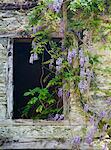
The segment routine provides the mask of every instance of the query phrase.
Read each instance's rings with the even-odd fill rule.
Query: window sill
[[[54,121],[40,120],[25,119],[13,119],[15,120],[9,119],[5,119],[7,120],[0,120],[0,126],[10,126],[11,125],[18,126],[22,125],[23,126],[69,126],[70,124],[71,123],[67,120],[58,121]]]

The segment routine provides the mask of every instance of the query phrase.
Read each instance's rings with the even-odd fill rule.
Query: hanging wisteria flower
[[[32,42],[32,48],[35,49],[36,49],[36,44],[33,40]]]
[[[37,27],[33,26],[32,29],[33,34],[35,34],[39,31],[40,31],[42,27],[40,26]]]
[[[62,98],[63,94],[63,90],[64,89],[60,88],[58,90],[58,97]]]
[[[54,118],[54,121],[58,120],[60,116],[60,114],[56,114]]]
[[[39,54],[35,53],[33,55],[33,61],[39,60],[38,59],[38,55]]]
[[[109,98],[106,100],[105,99],[105,103],[108,103],[106,104],[111,105],[111,97]]]
[[[88,67],[86,70],[86,73],[87,79],[90,79],[92,75],[92,73]]]
[[[71,50],[73,51],[69,50],[68,53],[67,59],[69,64],[73,63],[72,62],[72,59],[75,58],[76,58],[77,54],[76,50],[74,49]]]
[[[61,114],[58,119],[58,121],[63,120],[64,120],[64,116],[65,115]]]
[[[65,51],[65,47],[62,47],[62,51]]]
[[[72,143],[78,145],[80,144],[81,140],[80,136],[77,136],[72,139]]]
[[[53,0],[53,2],[49,4],[48,8],[49,6],[49,10],[50,9],[58,13],[59,13],[63,2],[63,0]]]
[[[91,82],[91,81],[93,78],[93,74],[92,69],[91,71],[88,67],[86,70],[86,77],[88,84],[89,87]]]
[[[80,66],[83,67],[85,62],[85,61],[83,57],[81,57],[80,60]]]
[[[33,64],[33,54],[31,54],[29,61],[29,63]]]
[[[33,34],[36,34],[37,30],[36,27],[32,27],[32,30]]]
[[[105,117],[107,113],[105,112],[107,111],[101,111],[99,115],[100,120]]]
[[[94,135],[97,131],[97,126],[93,126],[88,132],[86,135],[85,140],[85,142],[89,144],[90,145],[92,143]]]
[[[89,108],[89,106],[90,105],[86,104],[84,106],[84,111],[87,112],[88,112]]]
[[[84,57],[83,49],[80,49],[79,52],[79,59],[81,58],[85,58]]]
[[[93,139],[94,138],[90,135],[86,137],[85,142],[90,145],[92,143]]]
[[[72,52],[70,51],[68,51],[68,55],[67,59],[69,64],[73,63],[72,62]]]
[[[63,59],[59,57],[56,61],[56,65],[60,66],[62,63]]]
[[[91,125],[94,125],[95,121],[94,120],[94,116],[91,116],[89,120]]]
[[[78,85],[79,88],[81,93],[85,92],[86,89],[87,91],[88,86],[87,81],[83,80],[81,80]]]
[[[38,60],[38,55],[36,53],[32,53],[34,54],[31,54],[29,61],[29,63],[34,64],[32,63],[36,60]]]
[[[61,69],[61,67],[63,59],[59,57],[56,61],[56,73],[58,73]]]
[[[108,149],[106,142],[102,148],[102,150],[108,150]]]
[[[70,96],[70,94],[69,90],[66,94],[66,95],[69,99]]]
[[[36,30],[39,31],[42,29],[42,26],[38,26]]]
[[[77,54],[76,50],[74,49],[72,49],[72,57],[75,58],[76,58]]]
[[[85,72],[85,68],[81,68],[80,71],[80,77],[83,78],[85,77],[86,73]]]

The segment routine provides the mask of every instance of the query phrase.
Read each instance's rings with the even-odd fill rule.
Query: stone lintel
[[[28,1],[24,3],[18,3],[20,2],[16,3],[0,3],[0,10],[18,10],[22,9],[23,10],[27,10],[32,8],[36,6],[37,4],[37,2],[28,2]]]

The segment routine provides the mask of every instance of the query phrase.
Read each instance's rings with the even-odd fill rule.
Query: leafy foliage
[[[36,88],[32,89],[34,90],[29,90],[29,91],[24,93],[24,96],[28,96],[29,100],[29,101],[25,107],[22,113],[23,113],[22,116],[28,118],[26,117],[30,117],[34,119],[36,118],[47,119],[49,112],[52,113],[56,113],[61,112],[61,109],[59,108],[54,109],[54,105],[56,105],[56,100],[55,100],[53,95],[50,94],[47,88],[44,88],[42,89],[38,87]]]

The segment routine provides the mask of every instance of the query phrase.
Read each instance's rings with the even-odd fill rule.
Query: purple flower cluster
[[[56,114],[54,115],[49,115],[48,120],[57,121],[64,120],[64,115],[62,114]]]
[[[32,48],[35,49],[36,48],[36,44],[33,40],[32,42]]]
[[[54,121],[57,121],[64,120],[64,115],[62,114],[63,115],[57,114],[56,114],[54,118],[53,117]]]
[[[79,59],[83,57],[84,57],[83,49],[80,49],[79,52]]]
[[[88,67],[86,70],[86,75],[87,81],[91,81],[90,80],[92,76],[92,73],[90,69]]]
[[[63,89],[62,88],[58,88],[58,97],[61,98],[62,98],[63,94]]]
[[[62,58],[59,57],[56,61],[56,65],[60,66],[62,63]]]
[[[81,140],[80,136],[76,136],[72,139],[72,143],[78,145],[80,144]]]
[[[49,68],[50,69],[54,68],[53,67],[54,59],[50,59]]]
[[[80,59],[80,66],[83,67],[85,63],[85,60],[82,56]]]
[[[33,25],[32,30],[33,34],[36,34],[37,31],[38,33],[39,29],[40,31],[42,27],[41,26],[35,27]]]
[[[94,116],[90,116],[90,119],[89,120],[91,125],[94,125],[95,123]]]
[[[59,13],[62,6],[63,0],[52,0],[54,1],[50,4],[49,4],[48,8],[49,6],[49,10],[50,9],[58,13]]]
[[[70,65],[72,63],[72,59],[75,58],[76,58],[77,54],[76,50],[74,49],[73,48],[71,52],[69,49],[68,53],[67,60]]]
[[[84,106],[84,111],[87,112],[88,112],[89,108],[89,106],[90,105],[86,104]]]
[[[85,138],[85,142],[90,145],[92,143],[94,135],[97,131],[97,127],[95,126],[91,129],[90,130],[87,134]]]
[[[56,61],[56,72],[58,73],[61,69],[61,67],[63,59],[59,57]]]
[[[66,94],[67,98],[71,97],[70,96],[70,94],[69,90]]]
[[[109,99],[108,97],[106,101],[105,99],[105,103],[108,103],[106,104],[111,105],[111,97],[109,97]]]
[[[38,60],[38,55],[36,53],[32,53],[34,54],[31,54],[29,61],[30,64],[34,64],[32,63],[36,60]]]
[[[85,80],[81,80],[78,85],[79,88],[81,93],[83,93],[87,90],[88,86],[87,81]]]
[[[80,77],[83,79],[85,76],[86,75],[85,68],[81,68],[80,71]]]
[[[92,71],[88,68],[86,68],[86,67],[89,62],[89,57],[87,56],[85,56],[83,49],[80,49],[79,52],[79,56],[80,70],[80,75],[81,79],[78,85],[79,88],[81,93],[83,94],[89,87],[91,82],[91,80],[93,76],[93,75]]]
[[[106,111],[101,111],[99,115],[100,120],[106,116],[107,115]]]
[[[103,150],[108,150],[107,145],[106,143],[105,143],[102,149]]]
[[[90,135],[86,137],[85,142],[90,145],[92,143],[93,139],[94,138]]]

